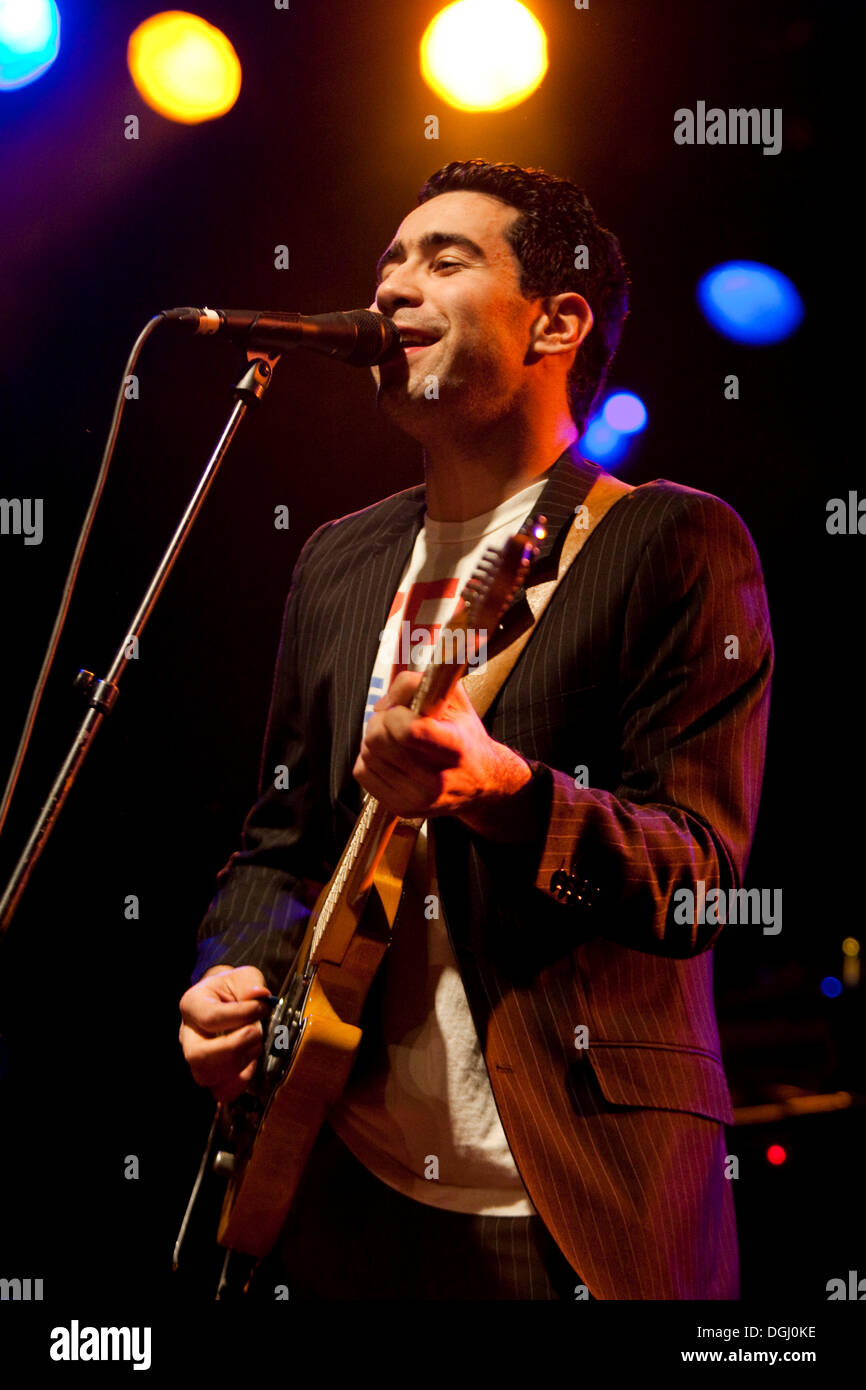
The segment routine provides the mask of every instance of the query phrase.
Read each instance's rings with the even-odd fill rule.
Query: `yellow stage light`
[[[432,20],[421,40],[420,55],[422,76],[435,93],[451,105],[466,111],[494,111],[507,109],[525,100],[542,82],[548,67],[546,34],[542,26],[526,7],[515,0],[458,0],[445,8]]]
[[[176,122],[194,124],[223,115],[235,104],[241,87],[241,66],[235,50],[225,34],[199,17],[184,11],[168,11],[153,16],[137,27],[128,40],[127,62],[133,81],[142,98],[158,113]]]

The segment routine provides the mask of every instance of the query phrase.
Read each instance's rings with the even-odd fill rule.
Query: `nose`
[[[417,306],[423,303],[424,296],[417,283],[414,273],[407,269],[407,264],[403,263],[392,267],[376,291],[372,307],[387,317],[391,317],[398,308],[405,306]]]

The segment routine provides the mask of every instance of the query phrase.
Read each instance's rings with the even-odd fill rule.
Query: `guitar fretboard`
[[[331,880],[331,886],[317,919],[310,945],[310,958],[315,963],[316,954],[342,896],[350,875],[358,861],[379,804],[375,797],[365,791],[364,803],[349,840],[341,856],[336,872]]]

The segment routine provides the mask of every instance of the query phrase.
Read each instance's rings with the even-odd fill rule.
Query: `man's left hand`
[[[413,714],[408,707],[422,678],[419,673],[403,672],[397,676],[384,697],[374,707],[353,772],[357,782],[396,815],[407,818],[448,815],[457,817],[475,831],[490,838],[519,839],[531,828],[514,824],[511,799],[531,778],[531,769],[522,757],[490,737],[459,682],[435,718]]]

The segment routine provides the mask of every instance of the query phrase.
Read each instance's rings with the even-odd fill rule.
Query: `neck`
[[[552,466],[560,456],[577,439],[577,429],[569,414],[557,419],[552,429],[548,420],[543,428],[532,428],[524,421],[519,428],[512,419],[500,421],[492,427],[487,423],[474,434],[461,430],[458,437],[426,443],[424,453],[427,513],[431,519],[445,522],[462,521],[492,510],[510,497],[528,487]]]

